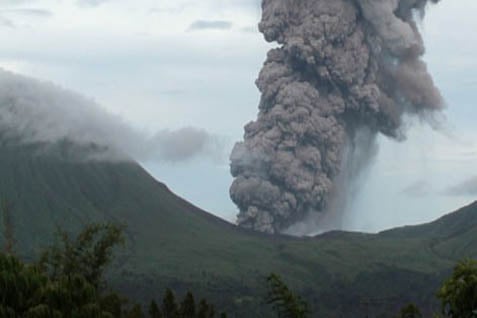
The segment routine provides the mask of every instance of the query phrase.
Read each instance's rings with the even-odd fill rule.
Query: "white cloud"
[[[0,14],[20,15],[32,17],[39,17],[43,18],[50,17],[54,14],[50,11],[45,9],[35,8],[16,8],[14,9],[2,9],[0,10]]]
[[[107,2],[108,0],[77,0],[77,2],[79,6],[88,7],[95,7]]]
[[[27,3],[34,3],[38,1],[36,0],[0,0],[0,6],[6,6],[17,5],[21,5]]]
[[[100,107],[94,102],[69,91],[60,88],[50,83],[44,83],[8,72],[0,70],[0,129],[3,138],[13,137],[25,143],[42,144],[55,144],[64,140],[86,146],[93,144],[100,146],[103,150],[98,154],[101,159],[121,160],[132,158],[139,160],[182,162],[198,156],[220,157],[221,145],[216,138],[202,129],[187,127],[175,131],[163,130],[157,132],[151,136],[133,128],[119,117],[110,114]]]
[[[15,26],[13,22],[12,20],[11,22],[11,20],[4,17],[0,15],[0,27],[14,28]]]
[[[197,20],[190,24],[188,28],[189,31],[208,30],[227,30],[231,29],[233,24],[229,21],[219,20]]]

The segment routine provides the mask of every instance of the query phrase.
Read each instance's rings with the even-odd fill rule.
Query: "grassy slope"
[[[0,158],[0,196],[7,198],[15,204],[14,215],[19,250],[30,256],[50,241],[55,224],[75,232],[82,224],[94,221],[111,220],[127,224],[129,240],[112,275],[113,282],[127,292],[141,297],[160,292],[166,284],[182,289],[192,288],[216,300],[219,304],[237,312],[256,310],[264,276],[273,271],[283,275],[291,286],[304,292],[313,303],[330,298],[327,303],[340,299],[338,308],[321,310],[332,310],[334,316],[341,312],[357,311],[363,299],[381,297],[389,299],[398,298],[397,302],[411,299],[425,304],[436,285],[438,274],[448,270],[456,260],[465,256],[477,256],[477,204],[472,205],[432,223],[420,226],[396,229],[376,235],[336,232],[309,239],[297,239],[280,236],[272,237],[241,230],[204,212],[172,194],[164,185],[154,180],[138,165],[130,163],[70,163],[52,158],[32,157],[30,152],[23,149],[3,147]],[[421,294],[408,293],[409,284],[416,284],[413,289]]]

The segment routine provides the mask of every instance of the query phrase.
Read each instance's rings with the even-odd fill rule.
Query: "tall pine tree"
[[[181,304],[181,308],[180,312],[182,318],[195,318],[196,316],[196,307],[194,298],[191,292],[188,292],[185,297],[182,303]]]
[[[150,318],[163,318],[163,315],[157,304],[154,300],[152,300],[149,306],[149,314]]]
[[[170,289],[167,289],[164,296],[162,305],[162,309],[163,317],[166,318],[180,318],[178,305],[177,305],[174,294]]]

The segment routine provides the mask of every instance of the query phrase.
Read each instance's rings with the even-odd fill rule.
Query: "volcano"
[[[477,257],[477,202],[431,223],[389,230],[378,234],[331,232],[315,237],[297,238],[280,235],[269,235],[245,230],[211,215],[172,193],[166,186],[153,178],[136,162],[108,162],[72,159],[69,151],[38,151],[37,147],[3,142],[0,148],[0,196],[10,203],[16,243],[15,250],[23,259],[34,259],[42,248],[50,244],[58,227],[72,233],[76,232],[88,223],[109,221],[126,225],[127,241],[125,248],[118,251],[118,256],[108,275],[110,284],[134,299],[146,302],[169,286],[180,292],[193,289],[197,294],[212,299],[217,305],[238,317],[253,316],[266,317],[270,314],[262,304],[265,276],[272,272],[278,273],[314,306],[315,312],[327,315],[356,315],[370,309],[377,313],[394,313],[396,308],[411,301],[430,311],[436,306],[434,298],[435,290],[456,261],[464,257]],[[373,299],[381,299],[365,308],[362,304]]]

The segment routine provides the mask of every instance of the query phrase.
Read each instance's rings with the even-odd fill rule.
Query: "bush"
[[[452,318],[472,318],[477,317],[477,262],[473,260],[467,259],[458,263],[455,267],[452,276],[443,284],[438,293],[438,297],[441,301],[442,313]]]

